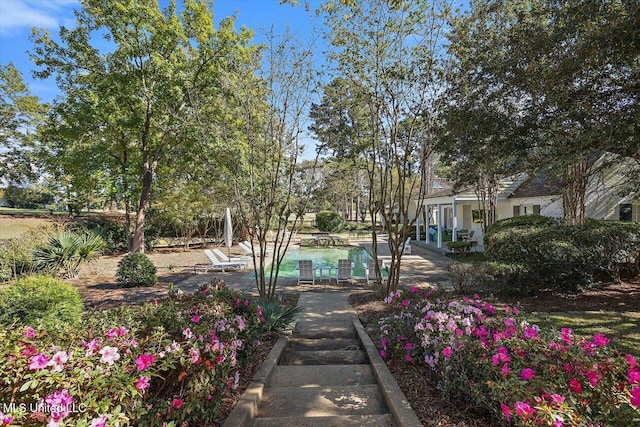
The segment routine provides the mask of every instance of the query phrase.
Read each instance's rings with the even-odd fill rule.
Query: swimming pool
[[[312,260],[314,266],[323,265],[337,265],[339,259],[349,259],[354,263],[353,276],[365,277],[363,264],[373,257],[363,248],[359,247],[333,248],[306,248],[290,247],[286,253],[280,268],[279,277],[298,277],[297,264],[298,260]]]

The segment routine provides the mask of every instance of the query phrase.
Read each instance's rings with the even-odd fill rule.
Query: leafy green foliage
[[[235,400],[244,362],[262,339],[260,317],[257,306],[238,292],[208,288],[191,295],[177,295],[149,304],[87,313],[80,328],[60,321],[57,328],[45,331],[39,328],[0,328],[0,369],[3,373],[0,401],[32,402],[63,394],[76,406],[82,403],[83,411],[62,410],[59,415],[65,425],[83,426],[98,425],[142,425],[146,426],[211,425],[219,422],[223,405],[230,400]],[[31,425],[31,412],[19,409],[12,414],[15,425]],[[51,421],[51,414],[46,413],[46,421]]]
[[[105,251],[111,253],[127,249],[127,241],[123,222],[120,218],[105,216],[87,216],[76,221],[72,229],[79,233],[89,231],[94,233],[102,238],[105,244]]]
[[[125,287],[152,286],[157,283],[156,267],[146,254],[142,253],[127,253],[118,264],[118,269],[116,275],[117,281],[120,286]]]
[[[53,203],[54,199],[53,195],[49,192],[40,188],[32,187],[25,188],[9,185],[4,192],[4,197],[10,207],[15,208],[34,209],[41,208],[45,205]]]
[[[84,308],[83,302],[78,290],[71,285],[49,276],[34,275],[22,278],[0,289],[0,325],[11,328],[14,324],[28,326],[41,326],[47,328],[63,325],[78,325]]]
[[[471,249],[477,245],[477,242],[473,241],[457,241],[453,242],[447,242],[447,248],[451,250],[455,253],[468,253]]]
[[[598,274],[604,274],[618,279],[621,266],[636,262],[640,253],[640,224],[629,222],[591,220],[582,225],[568,226],[560,225],[554,220],[536,216],[531,217],[520,217],[497,222],[489,231],[485,237],[485,250],[489,258],[502,263],[522,265],[529,271],[532,282],[527,285],[534,291],[538,286],[550,287],[565,292],[576,292],[592,283]]]
[[[321,211],[316,214],[316,224],[318,229],[322,231],[337,232],[342,231],[346,227],[346,223],[342,216],[339,213],[331,211]]]
[[[36,248],[33,253],[34,263],[41,270],[54,275],[60,275],[65,278],[77,277],[79,273],[79,269],[82,264],[89,262],[100,255],[105,246],[103,239],[96,234],[91,232],[77,233],[69,231],[63,231],[50,237],[47,243]]]
[[[303,307],[299,306],[291,307],[284,306],[274,301],[260,300],[257,304],[265,321],[261,326],[265,332],[276,332],[284,330],[294,322],[297,315],[302,311]]]

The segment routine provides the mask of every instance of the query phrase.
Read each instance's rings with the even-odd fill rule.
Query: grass
[[[45,218],[33,217],[21,218],[17,217],[0,215],[0,240],[7,239],[16,238],[28,231],[40,225],[44,224],[49,221]]]
[[[564,327],[572,328],[578,334],[588,337],[601,332],[611,339],[611,344],[623,352],[628,352],[640,357],[640,312],[583,311],[577,312],[530,313],[529,316],[532,323],[536,323],[541,327],[552,327],[559,330]]]

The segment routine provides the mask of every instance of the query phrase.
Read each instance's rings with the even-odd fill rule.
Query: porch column
[[[416,241],[420,241],[420,213],[417,209],[416,212]]]
[[[456,200],[454,196],[452,204],[452,213],[453,217],[452,226],[452,241],[457,241],[457,209]]]
[[[442,220],[441,222],[442,214],[442,206],[441,204],[437,204],[436,216],[437,234],[437,246],[438,248],[442,248]]]

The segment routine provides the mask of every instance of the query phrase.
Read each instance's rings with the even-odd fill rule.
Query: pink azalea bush
[[[69,329],[59,334],[30,327],[0,330],[0,402],[4,402],[3,410],[11,409],[10,413],[0,413],[0,425],[97,426],[126,425],[169,426],[192,420],[211,425],[216,421],[220,404],[238,386],[240,365],[263,332],[264,319],[258,307],[239,293],[226,290],[216,291],[206,288],[195,294],[177,296],[141,306],[94,313],[86,317],[82,329]]]
[[[575,335],[572,330],[564,328],[560,331],[544,330],[529,323],[517,308],[509,307],[499,309],[477,297],[448,300],[436,298],[430,293],[413,289],[409,292],[391,294],[385,301],[397,307],[394,315],[381,320],[381,354],[384,358],[409,363],[426,363],[432,370],[438,386],[447,397],[464,399],[482,411],[488,410],[503,423],[528,426],[547,425],[556,427],[580,425],[590,426],[635,425],[640,422],[640,369],[634,356],[621,354],[610,346],[609,339],[600,333],[589,338]]]

